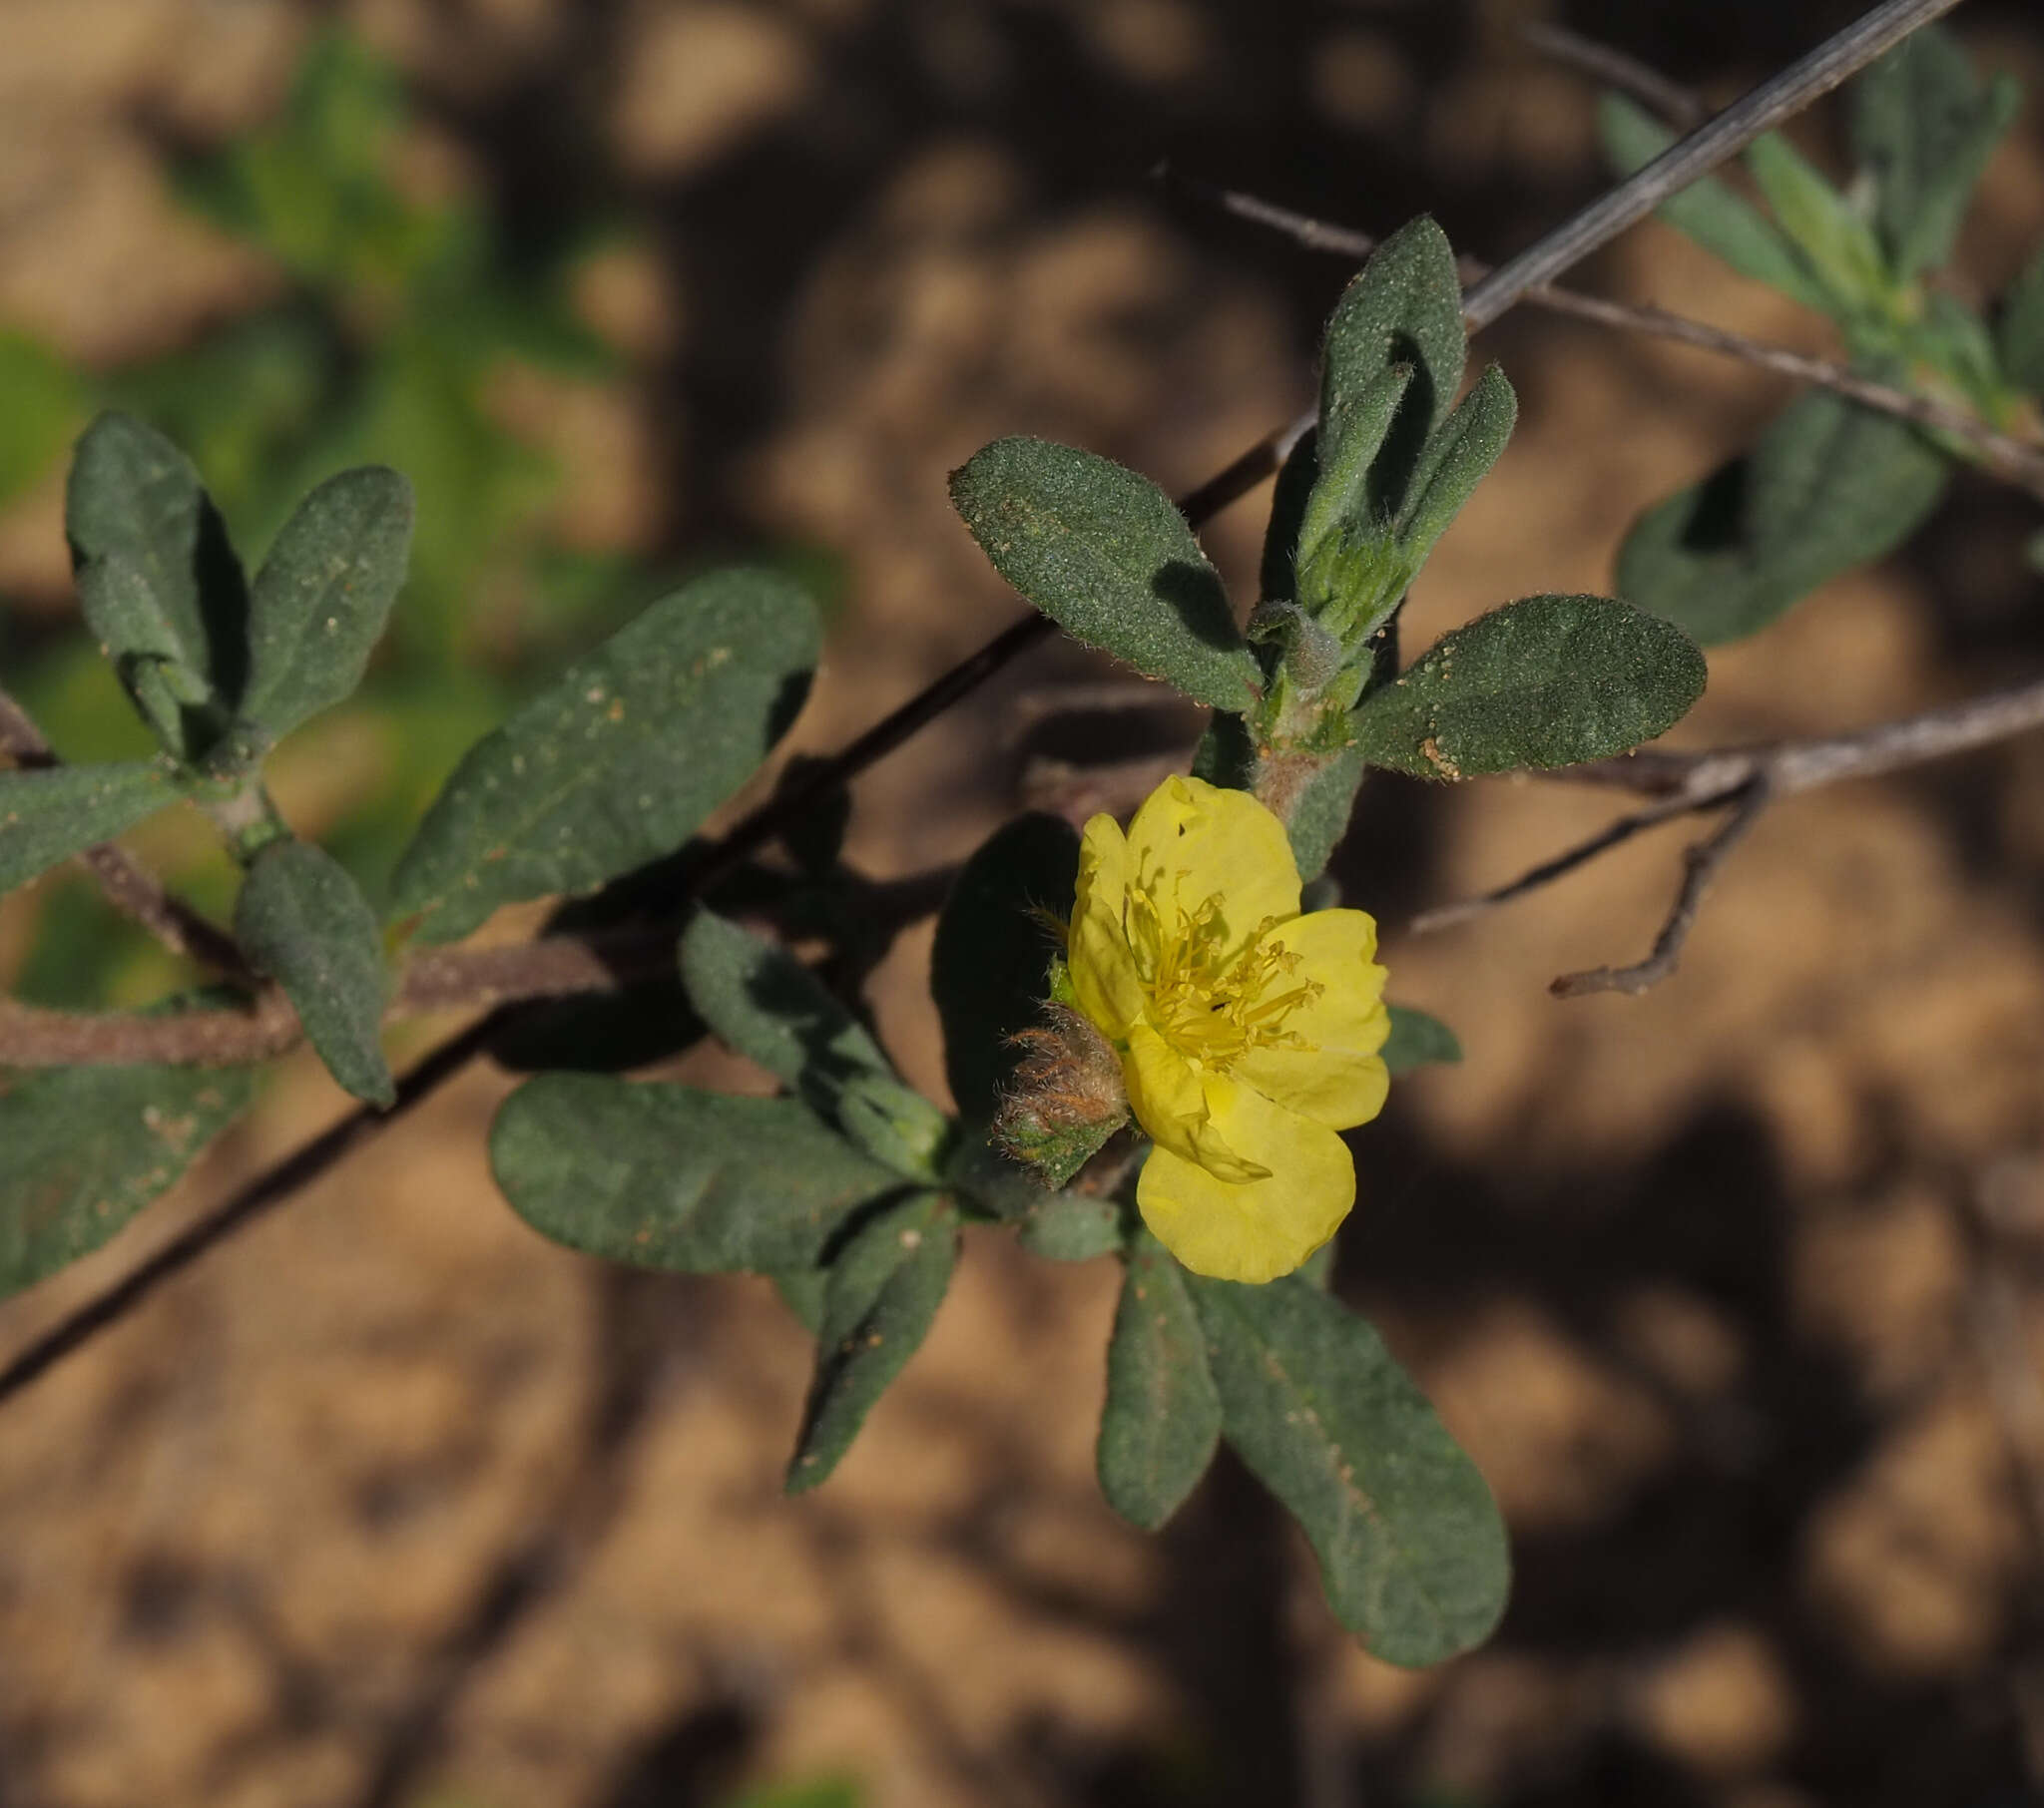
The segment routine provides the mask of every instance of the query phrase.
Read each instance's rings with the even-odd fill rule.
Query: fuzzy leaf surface
[[[1632,529],[1618,555],[1616,586],[1630,601],[1676,624],[1707,647],[1737,640],[1767,627],[1808,592],[1852,566],[1880,557],[1904,540],[1934,509],[1948,477],[1948,460],[1908,425],[1815,390],[1798,398],[1771,424],[1749,457],[1732,461],[1705,480],[1649,510]]]
[[[1512,602],[1446,635],[1401,677],[1371,693],[1350,716],[1357,746],[1368,763],[1422,777],[1453,778],[1522,768],[1562,766],[1627,751],[1669,728],[1701,696],[1707,676],[1703,656],[1680,630],[1623,602],[1593,596],[1543,595]]]
[[[159,765],[142,762],[0,769],[0,892],[11,890],[86,848],[114,838],[174,800],[177,794]]]
[[[1242,711],[1255,699],[1262,676],[1236,622],[1220,579],[1171,499],[1148,479],[1094,453],[1019,435],[994,441],[951,475],[951,500],[969,530],[1002,578],[1072,635],[1210,706]]]
[[[350,875],[317,845],[286,838],[264,848],[251,865],[235,908],[235,937],[257,970],[276,980],[296,1012],[309,1042],[336,1082],[354,1097],[387,1108],[395,1101],[395,1084],[381,1048],[380,1027],[386,996],[386,975],[377,917]]]
[[[798,1100],[732,1097],[667,1083],[638,1083],[591,1074],[548,1074],[535,1078],[505,1100],[492,1129],[489,1153],[498,1185],[519,1215],[543,1234],[578,1250],[638,1266],[691,1272],[798,1270],[817,1266],[828,1240],[858,1208],[900,1186],[900,1179],[826,1129]]]
[[[209,1142],[247,1110],[254,1097],[254,1070],[134,1066],[70,1068],[17,1075],[0,1095],[0,1294],[22,1289],[105,1244],[143,1208],[176,1182]]]
[[[808,969],[784,950],[709,910],[700,910],[680,941],[681,972],[692,1003],[710,1028],[730,1048],[766,1069],[873,1157],[904,1175],[935,1179],[934,1163],[949,1129],[945,1116],[900,1080],[872,1036]]]
[[[655,603],[470,750],[433,803],[396,872],[393,889],[398,910],[428,912],[418,932],[425,941],[450,941],[474,929],[501,903],[556,893],[581,893],[678,849],[763,761],[798,709],[818,651],[818,626],[812,606],[792,582],[774,573],[740,570],[712,574]]]
[[[1459,1040],[1447,1026],[1426,1012],[1389,1004],[1390,1032],[1381,1054],[1392,1079],[1429,1064],[1457,1064],[1463,1059]]]
[[[1295,1275],[1259,1287],[1188,1276],[1223,1409],[1225,1434],[1254,1472],[1298,1520],[1319,1559],[1323,1588],[1338,1618],[1375,1656],[1413,1667],[1440,1662],[1483,1641],[1503,1611],[1509,1582],[1509,1555],[1502,1520],[1485,1481],[1366,1322]]]
[[[1746,161],[1780,225],[1827,288],[1846,307],[1877,305],[1891,284],[1875,233],[1824,176],[1780,135],[1769,132],[1747,147]]]
[[[859,1228],[830,1266],[817,1336],[816,1369],[802,1427],[785,1478],[785,1492],[797,1495],[823,1483],[848,1449],[870,1410],[920,1346],[948,1287],[959,1247],[956,1211],[937,1193],[919,1193],[881,1210]]]
[[[276,738],[349,695],[358,685],[405,577],[414,513],[411,486],[397,471],[373,466],[344,471],[318,485],[304,498],[276,536],[250,592],[250,675],[240,711]]]
[[[196,763],[222,731],[239,699],[248,670],[246,585],[221,519],[190,460],[168,438],[131,416],[105,412],[92,423],[78,443],[67,485],[65,524],[83,613],[133,699],[174,757]]]
[[[1210,1466],[1222,1433],[1222,1404],[1208,1362],[1206,1339],[1181,1267],[1147,1230],[1130,1248],[1108,1352],[1106,1394],[1095,1455],[1102,1494],[1118,1514],[1144,1530],[1157,1531],[1174,1515]]]

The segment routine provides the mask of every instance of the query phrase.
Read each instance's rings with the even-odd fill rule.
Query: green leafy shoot
[[[112,839],[177,799],[167,773],[155,763],[124,762],[108,764],[64,765],[0,770],[0,894],[13,889],[89,847]]]

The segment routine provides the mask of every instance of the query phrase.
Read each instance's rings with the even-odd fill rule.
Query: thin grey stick
[[[1520,25],[1519,37],[1533,49],[1641,102],[1679,131],[1691,131],[1708,117],[1708,106],[1697,92],[1674,82],[1650,66],[1613,47],[1556,24],[1534,20]]]
[[[1865,66],[1914,30],[1955,7],[1957,0],[1885,0],[1866,14],[1698,129],[1464,293],[1464,315],[1471,333],[1498,318],[1534,286],[1549,282],[1679,192]]]
[[[1940,399],[1880,383],[1836,362],[1780,347],[1661,308],[1589,295],[1552,284],[1538,284],[1520,298],[1529,305],[1614,328],[1666,339],[1725,356],[1841,394],[1869,408],[1960,439],[1976,452],[1983,468],[2044,502],[2044,448],[2004,433],[1977,416]],[[1359,259],[1367,256],[1377,242],[1372,235],[1304,216],[1252,195],[1177,179],[1179,186],[1233,215],[1280,232],[1308,248]],[[1464,283],[1477,284],[1490,275],[1490,265],[1464,255],[1457,264]]]
[[[1556,997],[1573,998],[1611,990],[1637,996],[1674,973],[1682,949],[1695,922],[1707,889],[1735,845],[1749,832],[1771,799],[1765,778],[1754,779],[1731,816],[1706,842],[1685,849],[1685,879],[1649,957],[1624,969],[1605,967],[1560,976],[1549,985]]]
[[[1421,913],[1406,925],[1411,933],[1428,933],[1467,922],[1545,885],[1658,822],[1738,803],[1735,821],[1701,849],[1690,849],[1691,869],[1653,957],[1635,967],[1562,977],[1550,988],[1565,998],[1601,990],[1643,991],[1671,971],[1708,881],[1763,808],[1780,798],[1839,781],[1876,775],[1990,744],[2044,725],[2044,679],[1844,735],[1690,753],[1653,749],[1556,771],[1542,776],[1611,784],[1654,796],[1656,803],[1625,817],[1491,892]]]

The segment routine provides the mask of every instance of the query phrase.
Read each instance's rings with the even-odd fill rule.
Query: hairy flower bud
[[[995,1139],[1006,1152],[1034,1167],[1049,1187],[1063,1186],[1130,1117],[1119,1057],[1108,1041],[1084,1015],[1053,1003],[1046,1007],[1044,1025],[1019,1032],[1010,1040],[1024,1052],[993,1127]]]

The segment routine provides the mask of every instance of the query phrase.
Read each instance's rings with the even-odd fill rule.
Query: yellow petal
[[[1130,872],[1129,847],[1116,821],[1104,812],[1090,819],[1083,832],[1071,928],[1067,945],[1068,971],[1079,1010],[1114,1041],[1125,1039],[1129,1026],[1142,1012],[1145,994],[1124,927],[1124,907]]]
[[[1138,1022],[1129,1032],[1124,1074],[1131,1108],[1144,1130],[1161,1146],[1234,1182],[1248,1181],[1270,1171],[1260,1163],[1244,1159],[1217,1125],[1217,1112],[1229,1109],[1236,1087],[1224,1077],[1194,1069],[1172,1044],[1146,1022]]]
[[[1289,1113],[1245,1087],[1236,1089],[1222,1130],[1243,1153],[1272,1167],[1267,1177],[1232,1184],[1161,1144],[1150,1151],[1138,1185],[1138,1203],[1146,1224],[1182,1264],[1198,1274],[1260,1284],[1293,1271],[1331,1236],[1354,1202],[1354,1170],[1348,1150],[1333,1130]]]
[[[1295,916],[1299,903],[1299,882],[1286,830],[1271,810],[1245,792],[1216,787],[1197,778],[1174,776],[1165,780],[1135,814],[1128,835],[1134,878],[1150,889],[1165,923],[1196,915],[1209,898],[1220,897],[1227,927],[1225,946],[1230,954],[1241,948],[1266,920]]]
[[[1310,982],[1320,989],[1285,1015],[1280,1028],[1302,1046],[1255,1048],[1246,1052],[1232,1067],[1236,1077],[1292,1111],[1335,1130],[1370,1122],[1383,1107],[1389,1078],[1379,1053],[1388,1035],[1389,1019],[1381,998],[1386,970],[1373,963],[1377,928],[1365,912],[1343,909],[1312,913],[1280,925],[1266,937],[1267,945],[1280,945],[1298,961],[1277,984],[1287,986]]]

